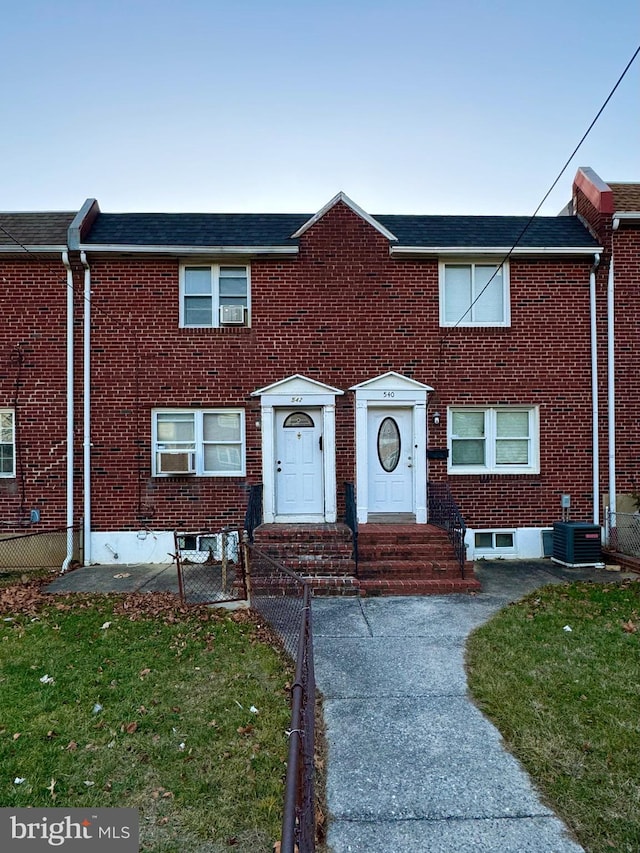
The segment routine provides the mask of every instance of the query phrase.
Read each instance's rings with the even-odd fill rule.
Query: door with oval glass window
[[[405,513],[414,512],[414,485],[412,409],[369,408],[368,416],[368,508],[370,513]]]
[[[275,464],[275,507],[277,520],[322,520],[324,512],[322,425],[322,411],[318,409],[292,410],[276,409]]]

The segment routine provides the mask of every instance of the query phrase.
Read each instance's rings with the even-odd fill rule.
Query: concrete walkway
[[[464,646],[467,634],[507,603],[544,584],[582,578],[610,582],[621,575],[603,571],[560,568],[546,559],[527,563],[486,562],[477,570],[484,591],[476,596],[458,595],[416,598],[315,599],[313,605],[315,661],[318,686],[323,694],[328,743],[328,769],[329,845],[333,853],[513,853],[578,853],[583,849],[569,837],[563,824],[543,805],[518,762],[503,747],[499,733],[468,698],[464,666]]]

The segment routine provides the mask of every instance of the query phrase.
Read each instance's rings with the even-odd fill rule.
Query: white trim
[[[160,479],[187,476],[193,476],[205,478],[237,478],[246,476],[246,425],[245,412],[244,408],[218,406],[205,408],[183,407],[154,407],[151,411],[152,422],[151,427],[152,440],[151,445],[151,467],[152,477]],[[183,452],[188,453],[194,452],[195,458],[195,470],[191,473],[163,473],[157,471],[157,454],[162,451],[156,445],[175,442],[160,442],[157,435],[158,414],[186,414],[193,415],[194,425],[194,432],[193,447],[185,447]],[[240,416],[240,437],[238,441],[228,442],[220,442],[223,447],[226,443],[234,447],[240,446],[241,460],[241,466],[240,470],[218,471],[204,471],[204,456],[203,419],[206,414],[216,414],[227,415],[236,414]]]
[[[506,257],[510,255],[586,255],[591,256],[596,252],[603,251],[603,246],[585,247],[518,247],[514,248],[510,246],[497,247],[481,246],[474,247],[442,246],[427,247],[423,246],[402,246],[396,245],[390,247],[390,255],[427,255],[476,256],[481,257],[485,255],[490,257],[499,256]]]
[[[220,319],[220,278],[221,268],[244,269],[246,274],[246,291],[245,322],[241,324],[233,324],[239,327],[249,327],[251,323],[251,266],[247,263],[226,264],[209,260],[199,262],[195,259],[191,262],[181,261],[179,267],[179,328],[190,329],[198,329],[225,328],[232,324],[221,324]],[[185,275],[187,267],[209,269],[211,274],[211,299],[212,315],[210,324],[186,324],[185,319]]]
[[[328,522],[337,522],[337,495],[335,441],[335,397],[344,394],[341,390],[299,374],[295,374],[252,392],[250,396],[259,396],[261,405],[261,439],[263,495],[263,519],[265,523]],[[276,408],[299,408],[302,412],[309,408],[322,409],[323,437],[324,512],[322,516],[276,516],[275,473],[276,429],[275,412]]]
[[[12,418],[11,426],[12,432],[11,442],[13,461],[13,468],[12,472],[6,473],[0,472],[0,478],[5,479],[15,479],[17,475],[17,451],[16,428],[16,410],[12,407],[2,407],[0,410],[0,414],[10,414]],[[2,442],[2,444],[9,444],[9,442]]]
[[[29,253],[54,253],[59,254],[68,250],[66,244],[58,245],[41,245],[29,246],[25,244],[16,243],[12,245],[0,245],[0,253],[8,253],[12,254],[25,255]]]
[[[613,219],[630,220],[635,220],[640,219],[640,211],[616,211],[612,216]]]
[[[449,451],[447,465],[448,475],[482,476],[488,474],[503,476],[522,474],[540,474],[540,422],[539,405],[512,405],[452,405],[447,408],[447,447]],[[495,460],[496,433],[495,428],[495,413],[500,411],[511,412],[527,412],[530,433],[528,437],[530,451],[528,465],[496,465]],[[465,412],[482,412],[485,416],[485,465],[454,465],[452,443],[454,439],[452,433],[453,413],[458,411]],[[487,413],[492,413],[489,420],[489,428],[487,428]]]
[[[455,321],[446,319],[445,289],[446,271],[447,267],[460,266],[466,266],[473,267],[487,265],[487,259],[469,257],[464,259],[456,258],[440,258],[438,266],[439,298],[439,324],[441,328],[458,327],[470,328],[485,327],[507,328],[511,326],[510,317],[510,266],[508,261],[504,260],[499,264],[495,258],[491,265],[502,271],[502,297],[503,319],[498,321],[478,321],[471,319],[473,308],[478,303],[479,295],[471,294],[471,302],[467,305],[464,313]],[[475,270],[473,276],[475,281]]]
[[[297,255],[299,251],[298,246],[205,246],[199,247],[174,245],[170,246],[111,244],[80,244],[79,248],[87,252],[100,253],[154,254],[181,255],[207,255],[256,256],[269,254],[284,255]]]
[[[426,467],[427,426],[426,419],[427,393],[434,390],[429,386],[395,372],[390,372],[350,387],[356,395],[356,476],[357,511],[358,523],[367,523],[369,511],[368,504],[369,482],[368,459],[368,416],[369,408],[403,408],[412,410],[412,427],[414,447],[414,471],[413,500],[416,523],[421,524],[427,523],[427,482]]]
[[[294,374],[283,379],[264,387],[251,392],[251,396],[277,395],[285,397],[289,396],[294,397],[305,395],[327,394],[331,396],[342,395],[343,391],[337,388],[299,374]],[[289,399],[277,405],[298,405],[298,400]]]
[[[292,239],[300,237],[317,222],[332,208],[338,203],[342,202],[360,217],[390,241],[396,241],[397,237],[373,217],[367,213],[347,196],[344,192],[340,191],[315,214],[308,220],[295,232],[291,235]]]

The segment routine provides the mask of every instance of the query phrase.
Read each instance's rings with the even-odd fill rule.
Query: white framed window
[[[515,532],[512,530],[489,530],[487,531],[476,531],[474,534],[474,551],[477,555],[478,552],[515,552]]]
[[[180,327],[200,327],[245,326],[249,325],[250,308],[250,269],[248,265],[238,265],[187,263],[180,266]]]
[[[190,475],[220,477],[246,476],[245,414],[243,409],[155,409],[152,413],[152,474],[157,477]]]
[[[539,473],[539,412],[537,407],[451,407],[448,414],[448,444],[449,450],[448,471],[453,474],[471,474],[500,473],[506,474],[529,473]]]
[[[502,264],[485,261],[464,262],[451,260],[439,262],[440,326],[510,326],[509,286],[509,268],[506,262]]]
[[[11,409],[0,409],[0,477],[9,477],[11,478],[16,476],[15,465],[16,454],[15,441],[15,412]]]

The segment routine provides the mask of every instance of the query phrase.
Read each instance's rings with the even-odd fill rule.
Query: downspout
[[[91,415],[91,363],[90,358],[91,336],[91,272],[85,252],[81,250],[80,259],[84,269],[84,315],[83,338],[83,471],[84,493],[84,525],[83,532],[84,554],[84,565],[91,565],[91,550]]]
[[[617,504],[616,487],[616,433],[615,376],[615,339],[614,308],[614,265],[613,236],[612,234],[611,247],[611,255],[608,274],[607,299],[607,333],[608,355],[608,457],[609,479],[609,513],[615,513]],[[619,220],[613,219],[613,231],[618,230]]]
[[[591,332],[591,362],[592,384],[592,441],[593,463],[593,523],[598,526],[600,522],[600,514],[599,510],[600,500],[599,475],[599,405],[598,382],[597,335],[596,296],[596,273],[600,263],[600,254],[595,252],[593,265],[590,272],[590,310]]]
[[[67,397],[66,414],[67,469],[66,476],[66,555],[61,567],[61,572],[66,572],[73,558],[74,496],[74,348],[73,336],[74,332],[74,290],[73,275],[67,251],[62,251],[62,262],[66,270],[67,301],[66,299],[67,312],[66,370],[67,374],[66,393]]]

